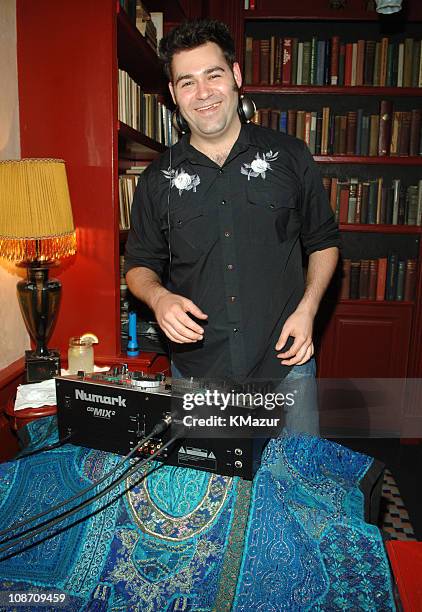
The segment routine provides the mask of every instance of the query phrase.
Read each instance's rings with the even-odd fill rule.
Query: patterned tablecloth
[[[357,486],[373,460],[328,441],[303,435],[286,435],[270,442],[263,457],[262,464],[253,482],[155,463],[139,470],[120,486],[50,531],[0,555],[0,593],[35,591],[45,594],[59,591],[66,594],[65,610],[114,611],[196,611],[277,612],[281,611],[394,610],[388,566],[379,530],[363,521],[363,494]],[[66,445],[59,448],[0,465],[0,531],[19,520],[32,516],[65,499],[107,472],[119,461],[119,457],[104,452]],[[23,429],[29,445],[25,452],[53,442],[57,439],[55,416],[33,422]],[[16,610],[41,610],[37,607],[19,605]],[[55,605],[41,609],[59,610]]]

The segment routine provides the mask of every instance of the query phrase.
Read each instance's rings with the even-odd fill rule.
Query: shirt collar
[[[172,151],[172,166],[174,167],[179,166],[183,161],[188,161],[194,164],[210,165],[215,166],[214,162],[208,158],[194,147],[190,145],[190,134],[184,134]],[[250,124],[242,124],[238,137],[226,161],[227,162],[247,150],[251,143],[250,138]]]

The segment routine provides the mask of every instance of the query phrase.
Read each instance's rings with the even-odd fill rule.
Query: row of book
[[[256,0],[244,0],[244,9],[247,10],[255,10],[256,6]]]
[[[138,84],[124,71],[119,69],[118,98],[118,117],[120,121],[151,138],[167,146],[173,144],[175,136],[175,131],[172,125],[172,116],[171,112],[165,105],[160,102],[158,94],[152,94],[143,92]]]
[[[415,109],[408,111],[394,111],[390,101],[382,100],[378,114],[368,114],[362,109],[348,111],[340,114],[333,111],[331,107],[323,107],[322,111],[311,111],[292,109],[284,110],[268,108],[260,108],[255,114],[253,120],[256,124],[295,136],[305,141],[313,155],[401,156],[413,156],[422,155],[422,109]]]
[[[338,223],[367,224],[384,224],[422,226],[422,180],[419,180],[417,185],[403,186],[401,179],[393,179],[387,183],[383,177],[362,180],[355,177],[341,178],[324,176],[322,180]]]
[[[399,259],[397,253],[391,253],[386,257],[375,259],[364,259],[357,261],[343,259],[343,272],[340,295],[340,299],[364,299],[382,301],[411,301],[415,298],[416,280],[416,259]]]
[[[119,230],[128,230],[130,227],[130,222],[131,208],[134,194],[139,177],[146,168],[148,164],[144,163],[140,163],[139,165],[133,166],[127,169],[124,174],[119,174]]]
[[[365,86],[398,87],[422,87],[422,52],[421,39],[407,38],[401,42],[392,41],[384,36],[380,41],[359,39],[355,42],[342,42],[339,36],[334,36],[327,40],[319,40],[313,36],[311,40],[303,41],[290,37],[282,38],[274,36],[264,39],[258,39],[248,36],[245,42],[245,85],[266,85]]]
[[[141,0],[120,0],[120,5],[124,10],[132,22],[144,38],[149,46],[157,53],[159,43],[163,35],[163,12],[150,12]]]

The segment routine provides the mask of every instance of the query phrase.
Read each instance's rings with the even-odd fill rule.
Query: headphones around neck
[[[242,123],[249,123],[255,115],[256,111],[256,106],[253,100],[250,98],[241,94],[239,96],[238,109],[237,109],[239,117]],[[173,124],[180,133],[184,134],[191,132],[186,121],[181,114],[179,107],[175,107],[177,108],[173,111],[172,118]]]

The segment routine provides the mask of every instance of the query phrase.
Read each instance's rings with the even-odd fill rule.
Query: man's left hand
[[[281,364],[289,366],[292,365],[301,365],[308,361],[314,354],[314,347],[312,339],[313,325],[313,316],[304,310],[297,309],[286,321],[283,327],[278,341],[275,348],[278,352],[284,347],[290,335],[295,339],[292,345],[287,351],[277,354],[277,357],[281,359]]]

